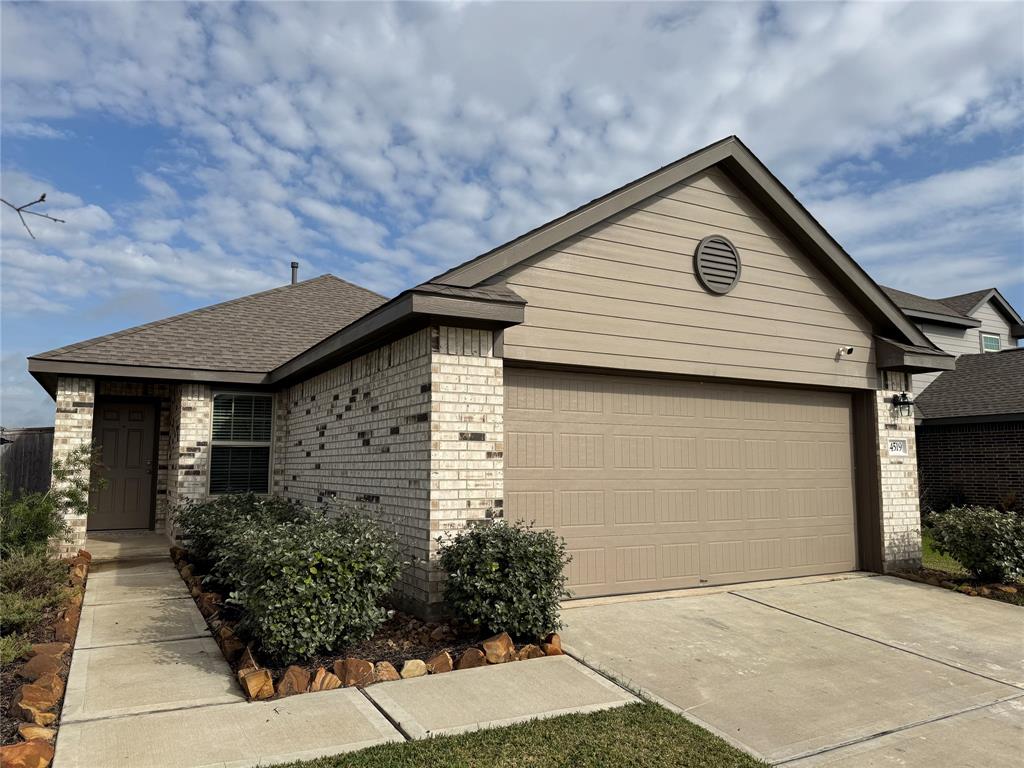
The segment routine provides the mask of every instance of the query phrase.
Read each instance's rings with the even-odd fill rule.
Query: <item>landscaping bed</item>
[[[63,568],[65,576],[60,602],[49,603],[39,614],[39,619],[20,633],[18,641],[4,639],[6,646],[19,642],[19,649],[10,653],[13,658],[5,658],[0,685],[0,765],[47,765],[53,756],[53,744],[56,740],[60,711],[81,615],[81,608],[91,555],[80,549],[77,555],[57,566]],[[12,593],[7,592],[5,599],[9,600]],[[37,582],[32,589],[39,591]]]
[[[226,658],[238,677],[243,690],[250,699],[259,700],[348,686],[363,687],[375,683],[515,661],[523,661],[562,653],[559,635],[552,633],[535,642],[516,642],[505,632],[486,638],[472,627],[456,621],[426,622],[396,611],[388,611],[389,616],[368,639],[343,647],[336,653],[311,655],[298,664],[276,665],[272,662],[262,663],[251,643],[247,644],[237,631],[242,612],[226,602],[220,593],[204,590],[204,578],[183,548],[171,547],[171,556]]]

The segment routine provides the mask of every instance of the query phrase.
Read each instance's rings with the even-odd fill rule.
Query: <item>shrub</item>
[[[30,649],[31,645],[24,637],[17,635],[5,635],[0,638],[0,665],[5,667],[9,665],[13,662],[26,656]]]
[[[570,560],[564,541],[549,530],[535,529],[523,523],[508,523],[499,521],[492,524],[475,526],[447,541],[441,540],[440,563],[448,575],[444,590],[445,597],[456,616],[491,633],[504,631],[515,637],[539,637],[560,627],[559,603],[569,596],[564,571]]]
[[[70,452],[66,457],[53,459],[52,468],[53,481],[50,490],[44,493],[27,494],[15,500],[6,485],[0,492],[0,552],[5,556],[16,552],[44,550],[50,541],[69,541],[71,532],[64,514],[85,515],[89,509],[88,501],[92,478],[97,476],[90,470],[99,463],[95,446],[83,446]]]
[[[1018,581],[1024,578],[1024,516],[1011,512],[1002,512],[991,508],[967,506],[963,507],[953,507],[943,512],[933,513],[926,519],[937,550],[954,558],[979,579],[986,581]]]
[[[335,650],[370,637],[387,616],[383,601],[391,591],[401,568],[395,536],[351,506],[315,510],[280,498],[244,495],[222,497],[206,503],[190,503],[177,510],[177,520],[189,542],[190,553],[209,568],[211,578],[229,589],[229,601],[243,610],[239,630],[257,642],[261,652],[278,663],[290,663]]]
[[[24,640],[18,637],[19,633],[29,632],[42,622],[48,609],[57,608],[65,601],[69,593],[66,583],[68,570],[66,565],[48,556],[44,549],[25,552],[14,552],[5,556],[0,563],[0,619],[3,629],[5,654],[12,648],[20,647]]]

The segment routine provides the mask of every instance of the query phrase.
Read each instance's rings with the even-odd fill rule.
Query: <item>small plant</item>
[[[565,570],[570,560],[564,540],[549,530],[534,528],[522,522],[512,523],[500,521],[491,524],[475,526],[448,540],[440,539],[440,565],[448,573],[444,591],[446,601],[459,618],[491,633],[506,631],[514,637],[539,637],[560,627],[559,608],[561,601],[568,597]]]
[[[927,523],[937,550],[954,558],[980,580],[992,582],[1018,581],[1024,578],[1024,516],[1013,512],[1003,512],[992,508],[967,506],[951,508],[943,512],[929,514]]]
[[[13,662],[22,658],[27,655],[31,647],[27,639],[19,635],[13,634],[9,635],[0,636],[0,665],[5,667]]]

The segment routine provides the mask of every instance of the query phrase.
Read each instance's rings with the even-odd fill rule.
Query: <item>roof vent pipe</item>
[[[298,274],[299,262],[295,261],[291,261],[291,284],[295,285],[298,281]]]

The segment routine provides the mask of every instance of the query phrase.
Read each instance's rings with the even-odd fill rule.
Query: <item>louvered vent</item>
[[[711,235],[700,241],[695,253],[695,270],[699,280],[706,289],[715,294],[727,294],[739,280],[741,269],[741,264],[737,250],[729,240],[720,235]]]

